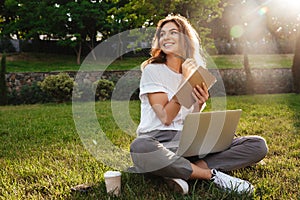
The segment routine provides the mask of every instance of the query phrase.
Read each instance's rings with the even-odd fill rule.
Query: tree
[[[195,27],[199,34],[202,41],[203,46],[207,49],[215,48],[214,47],[214,46],[212,38],[210,38],[211,30],[211,29],[210,25],[213,20],[221,17],[224,10],[225,3],[224,5],[221,0],[213,0],[209,1],[205,0],[180,0],[182,1],[177,1],[176,5],[176,11],[182,15],[188,18],[194,27]]]
[[[9,32],[13,29],[11,28],[10,27],[11,22],[16,20],[17,14],[16,16],[17,5],[15,1],[0,1],[0,33],[3,38],[4,35],[8,35],[12,32]]]
[[[77,1],[68,2],[62,5],[61,6],[65,12],[65,15],[68,16],[65,22],[65,31],[60,38],[62,44],[66,44],[71,46],[75,49],[77,56],[77,63],[80,64],[81,50],[83,45],[87,45],[92,50],[96,44],[98,33],[105,33],[107,25],[107,11],[114,5],[106,1],[98,1],[83,0]]]
[[[39,2],[35,0],[7,0],[4,4],[6,12],[4,14],[4,23],[2,24],[3,32],[2,34],[9,36],[12,35],[16,35],[20,39],[38,39],[40,35],[44,34],[48,29],[49,24],[48,19],[53,15],[51,9],[50,11],[48,5],[46,1]]]
[[[266,13],[267,28],[276,44],[279,53],[291,53],[294,46],[294,42],[297,36],[297,31],[299,28],[299,22],[300,4],[298,0],[290,0],[286,2],[278,0],[275,0],[268,2],[265,1],[265,8],[269,8]]]
[[[109,10],[107,1],[77,0],[72,1],[58,0],[49,0],[45,1],[33,0],[8,0],[3,4],[1,4],[1,9],[5,10],[1,24],[2,34],[8,36],[15,35],[20,39],[30,39],[39,40],[42,34],[45,38],[60,40],[60,44],[73,47],[77,56],[77,63],[80,64],[81,51],[83,43],[87,45],[92,49],[95,46],[97,34],[97,32],[101,27],[105,25],[106,15],[106,11]]]
[[[81,51],[85,44],[92,50],[99,40],[102,40],[121,32],[137,28],[146,27],[155,25],[160,19],[171,13],[178,13],[190,19],[194,26],[198,28],[201,38],[206,38],[210,30],[207,25],[211,19],[221,16],[222,9],[218,6],[221,0],[206,1],[208,0],[178,0],[174,1],[170,0],[154,0],[144,1],[134,0],[74,0],[70,1],[64,0],[47,0],[43,1],[37,0],[6,0],[0,3],[1,14],[0,19],[2,19],[0,26],[1,34],[8,36],[15,35],[20,39],[30,39],[39,40],[41,35],[45,38],[58,40],[60,44],[73,47],[77,56],[77,63],[80,64]],[[206,44],[206,39],[202,40]]]
[[[185,0],[178,1],[166,0],[151,0],[147,1],[131,0],[132,1],[124,0],[119,0],[112,9],[108,11],[108,24],[111,25],[107,36],[115,35],[127,30],[138,28],[151,26],[155,26],[159,20],[165,17],[170,14],[179,14],[188,18],[191,23],[192,23],[199,33],[202,40],[202,44],[207,47],[212,46],[213,42],[208,37],[210,32],[210,28],[208,26],[211,20],[217,17],[220,17],[222,12],[222,5],[219,4],[221,0],[208,1],[206,0],[195,0],[191,1]],[[120,46],[121,47],[117,49],[122,49],[123,42],[121,40],[119,42]],[[139,37],[137,32],[135,36]]]

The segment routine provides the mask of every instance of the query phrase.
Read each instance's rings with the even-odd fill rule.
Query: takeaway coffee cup
[[[104,177],[106,186],[107,193],[112,194],[118,196],[120,195],[121,189],[121,173],[118,171],[108,171],[104,173]]]

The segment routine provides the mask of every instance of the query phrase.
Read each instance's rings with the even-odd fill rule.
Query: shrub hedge
[[[9,92],[8,97],[8,104],[14,105],[25,104],[45,103],[50,102],[58,102],[58,103],[71,101],[72,96],[73,94],[73,100],[80,101],[89,101],[94,100],[98,101],[107,100],[111,98],[112,93],[114,89],[114,84],[112,81],[101,79],[93,83],[87,82],[80,84],[75,84],[74,79],[65,73],[61,73],[57,75],[51,75],[47,77],[41,82],[34,82],[30,85],[25,85],[20,88],[20,90],[14,90]]]
[[[69,75],[65,73],[61,73],[57,75],[51,75],[47,77],[41,82],[38,83],[42,90],[52,97],[58,102],[63,102],[70,101],[72,95],[74,83],[74,79],[69,76]]]

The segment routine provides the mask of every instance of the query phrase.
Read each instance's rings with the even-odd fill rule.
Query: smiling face
[[[203,65],[202,59],[200,53],[200,40],[197,32],[191,25],[186,18],[179,15],[174,16],[170,15],[165,18],[160,20],[157,25],[156,31],[154,37],[152,41],[151,57],[142,64],[143,69],[147,64],[152,63],[166,63],[168,59],[175,55],[183,60],[187,58],[194,58],[199,65]]]
[[[161,49],[166,55],[175,54],[179,54],[180,44],[180,33],[178,28],[174,22],[167,22],[161,29],[161,30],[159,34],[159,45]]]

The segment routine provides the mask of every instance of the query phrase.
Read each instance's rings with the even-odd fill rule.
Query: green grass
[[[13,54],[7,56],[7,72],[40,72],[63,71],[78,71],[81,66],[76,64],[76,56],[66,55],[47,54],[39,53],[21,53],[19,54]],[[108,68],[108,70],[126,70],[131,69],[140,65],[146,58],[141,57],[133,58],[128,57],[123,59],[116,59]],[[83,57],[82,62],[85,61]]]
[[[260,54],[256,55],[249,55],[249,64],[251,68],[289,68],[292,66],[293,56],[292,54]],[[212,69],[216,67],[220,69],[237,68],[243,68],[243,56],[241,55],[218,55],[216,56],[211,56],[211,57],[214,62],[216,66],[212,66]]]
[[[19,53],[21,54],[17,54],[7,55],[7,71],[10,72],[39,72],[62,71],[77,70],[80,68],[79,67],[76,63],[76,58],[75,56],[63,55],[49,54],[39,53]]]
[[[122,172],[122,195],[118,198],[111,197],[106,194],[103,173],[111,168],[98,161],[84,148],[75,128],[71,104],[46,104],[42,105],[0,106],[0,199],[111,199],[198,199],[251,199],[249,196],[222,191],[206,181],[189,181],[190,192],[186,197],[172,192],[160,178]],[[300,199],[300,168],[299,164],[300,154],[300,96],[293,94],[272,95],[234,96],[227,97],[227,109],[234,109],[241,108],[243,112],[237,132],[240,135],[250,135],[255,134],[265,137],[269,146],[269,152],[265,160],[265,165],[258,165],[231,172],[230,174],[250,181],[256,189],[253,199]],[[96,102],[96,112],[103,129],[113,143],[127,150],[133,138],[122,132],[114,122],[110,108],[110,102]],[[92,190],[87,193],[74,193],[70,192],[70,187],[84,183],[92,184]],[[139,101],[130,101],[130,108],[131,116],[137,124],[139,117]],[[209,101],[207,111],[212,107]]]
[[[76,64],[76,56],[71,56],[50,54],[34,53],[23,53],[19,54],[7,55],[7,72],[39,72],[62,71],[77,71],[81,66]],[[290,68],[292,64],[293,54],[275,54],[273,55],[249,55],[249,60],[251,68]],[[230,68],[243,68],[243,55],[218,55],[216,56],[210,56],[214,64],[207,67],[211,68],[227,69]],[[144,57],[130,58],[132,57],[125,57],[122,59],[116,59],[106,70],[129,70],[139,66],[146,58]]]

